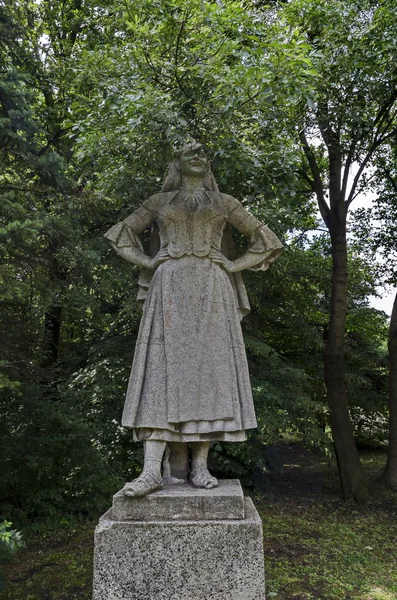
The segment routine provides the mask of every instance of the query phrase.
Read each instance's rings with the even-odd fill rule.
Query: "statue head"
[[[193,142],[188,144],[187,144],[179,151],[175,153],[176,156],[179,160],[179,164],[182,175],[198,177],[204,177],[207,171],[209,165],[208,160],[203,147],[200,143]]]
[[[182,186],[183,177],[189,177],[202,178],[202,184],[205,189],[212,191],[219,191],[211,169],[209,161],[202,144],[195,141],[187,143],[179,150],[174,153],[175,158],[170,164],[167,170],[161,191],[164,192],[179,190]]]

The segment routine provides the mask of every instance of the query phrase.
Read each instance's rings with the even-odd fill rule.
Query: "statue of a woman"
[[[245,430],[257,427],[246,356],[239,319],[250,310],[240,271],[247,269],[264,270],[281,255],[283,247],[276,235],[251,214],[233,197],[219,192],[202,145],[191,143],[183,147],[169,167],[162,190],[148,199],[136,211],[105,234],[118,254],[128,261],[143,267],[140,283],[146,295],[122,420],[123,426],[134,428],[134,439],[145,442],[144,468],[140,476],[124,487],[124,494],[131,496],[142,496],[162,486],[162,460],[167,443],[177,445],[190,443],[192,450],[190,482],[197,487],[212,488],[219,483],[207,470],[207,459],[210,443],[214,441],[245,441]],[[229,224],[249,238],[249,247],[244,256],[231,260],[232,243]],[[157,242],[156,255],[152,258],[144,252],[139,235],[152,225],[152,241]]]

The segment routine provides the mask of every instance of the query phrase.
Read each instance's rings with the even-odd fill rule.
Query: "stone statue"
[[[143,496],[163,486],[162,464],[166,446],[187,459],[187,447],[191,445],[190,481],[195,487],[211,489],[219,484],[208,470],[207,457],[211,441],[237,442],[246,440],[246,430],[257,426],[240,322],[240,318],[249,312],[249,303],[241,275],[243,269],[265,270],[282,252],[283,246],[274,233],[244,208],[237,199],[219,192],[202,144],[192,142],[183,147],[169,166],[161,192],[150,197],[132,214],[109,230],[105,235],[117,253],[126,260],[142,267],[139,298],[145,300],[123,415],[122,425],[134,429],[134,439],[145,442],[144,470],[137,479],[125,485],[124,494],[131,496]],[[235,259],[230,225],[249,238],[249,248],[243,256]],[[144,252],[139,235],[151,226],[151,257]],[[176,481],[167,468],[167,481]]]

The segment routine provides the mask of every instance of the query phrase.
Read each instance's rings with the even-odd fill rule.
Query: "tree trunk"
[[[40,366],[45,369],[47,369],[54,365],[58,357],[59,350],[60,332],[61,324],[62,306],[51,306],[45,314],[43,337],[41,362]]]
[[[58,261],[57,254],[61,246],[59,239],[55,236],[49,241],[48,250],[48,280],[50,289],[54,288],[58,293],[54,293],[53,300],[53,304],[48,307],[44,316],[44,321],[40,367],[44,370],[49,371],[57,361],[59,352],[59,346],[61,329],[62,307],[60,303],[58,294],[61,286],[61,282],[64,282],[66,278],[66,271]]]
[[[388,348],[389,352],[389,377],[388,381],[389,387],[389,444],[387,461],[385,469],[382,475],[382,481],[389,487],[397,491],[397,295],[396,293],[391,318],[389,332]]]
[[[330,215],[328,224],[332,243],[332,254],[333,258],[331,308],[328,333],[324,355],[325,384],[327,389],[327,398],[330,411],[330,419],[343,495],[346,500],[352,498],[361,503],[367,499],[368,491],[363,470],[355,442],[348,406],[345,377],[345,359],[344,352],[348,286],[347,255],[346,228],[346,215]]]

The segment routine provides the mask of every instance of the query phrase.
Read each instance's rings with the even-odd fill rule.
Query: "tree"
[[[95,200],[87,192],[83,197],[70,167],[70,142],[64,139],[61,123],[68,109],[66,98],[67,80],[60,75],[66,57],[60,52],[57,63],[48,59],[41,11],[49,7],[48,3],[32,5],[17,2],[1,4],[0,23],[1,30],[0,43],[0,176],[1,296],[2,375],[0,379],[1,427],[1,499],[7,513],[17,508],[31,514],[51,513],[52,506],[74,506],[78,497],[82,508],[82,496],[97,489],[101,496],[99,479],[91,478],[89,473],[106,471],[105,463],[90,439],[96,429],[64,389],[65,381],[87,350],[70,342],[70,333],[91,305],[88,273],[96,269],[95,250],[86,243],[95,211]],[[60,347],[63,343],[64,351],[61,359]]]
[[[346,392],[344,351],[348,290],[348,258],[346,232],[348,211],[357,194],[366,187],[367,171],[382,148],[396,135],[397,75],[392,40],[397,18],[392,3],[341,1],[331,3],[298,0],[289,4],[285,12],[286,18],[300,28],[303,35],[312,48],[312,60],[319,73],[317,85],[307,100],[307,108],[301,114],[299,125],[299,139],[311,173],[311,186],[317,198],[319,209],[330,234],[333,262],[331,308],[324,357],[325,377],[332,429],[343,493],[346,498],[352,497],[359,501],[365,500],[367,493],[365,478],[354,441]],[[350,169],[357,164],[357,172],[350,182]]]
[[[192,0],[182,8],[177,2],[170,7],[144,2],[124,5],[124,20],[115,22],[119,39],[123,39],[123,54],[111,48],[90,54],[91,64],[100,65],[97,93],[87,99],[78,142],[82,159],[93,158],[100,167],[99,179],[105,186],[116,186],[113,176],[127,170],[110,164],[105,155],[110,147],[115,149],[116,161],[125,162],[125,155],[132,146],[136,157],[135,166],[142,165],[154,180],[152,150],[147,162],[135,153],[142,151],[141,137],[154,134],[163,142],[156,154],[155,165],[164,165],[169,145],[190,133],[207,143],[215,139],[224,168],[220,172],[221,184],[227,180],[237,195],[288,195],[299,184],[316,194],[320,211],[331,237],[333,258],[332,291],[324,357],[326,386],[333,435],[344,496],[363,501],[367,493],[366,483],[355,444],[346,391],[344,355],[348,283],[347,213],[350,205],[366,181],[366,170],[382,147],[394,133],[394,114],[396,95],[395,55],[389,51],[396,16],[390,3],[343,1],[332,3],[297,0],[275,8],[267,6],[249,7],[231,3],[225,7],[210,3],[198,3]],[[358,170],[350,186],[349,173],[353,164],[358,164]],[[128,170],[128,177],[144,180],[144,175]],[[110,123],[103,126],[111,106],[114,111]],[[241,171],[250,183],[241,186]],[[303,150],[306,164],[298,157],[299,147]],[[134,95],[127,93],[133,81]]]
[[[173,147],[191,136],[200,139],[213,155],[213,166],[220,188],[234,194],[288,243],[285,256],[268,274],[246,274],[253,311],[244,326],[256,404],[262,425],[249,446],[217,449],[214,456],[220,471],[247,475],[260,459],[263,443],[277,439],[288,429],[310,445],[329,446],[328,414],[320,365],[329,308],[330,247],[323,235],[313,237],[318,227],[310,166],[301,150],[296,124],[316,114],[318,83],[323,60],[293,13],[300,3],[217,3],[194,0],[151,1],[67,0],[61,3],[45,0],[39,3],[6,3],[1,16],[0,130],[2,171],[0,175],[2,255],[3,292],[0,323],[4,353],[2,384],[1,491],[8,505],[33,515],[88,507],[94,494],[98,504],[127,470],[131,475],[138,467],[142,451],[118,425],[141,312],[136,300],[136,270],[113,255],[101,234],[158,188]],[[353,408],[361,409],[376,387],[378,337],[370,332],[384,325],[365,305],[365,297],[373,288],[368,266],[350,250],[349,307],[347,335],[347,373]],[[324,177],[326,160],[319,145],[312,148]]]

